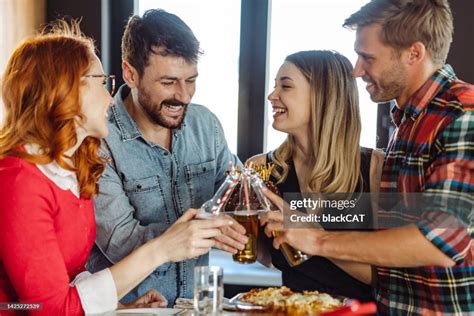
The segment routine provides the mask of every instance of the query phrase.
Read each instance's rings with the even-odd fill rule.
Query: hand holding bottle
[[[289,265],[293,267],[298,265],[309,259],[311,257],[303,252],[293,247],[287,243],[281,241],[283,236],[281,236],[282,232],[287,232],[283,225],[284,219],[283,215],[284,201],[281,197],[270,191],[265,185],[262,179],[258,178],[255,178],[252,184],[254,187],[261,204],[265,206],[267,212],[262,215],[260,219],[260,225],[265,226],[265,232],[268,237],[273,237],[276,248],[281,250]]]
[[[214,237],[215,244],[214,247],[234,254],[243,249],[248,239],[245,234],[246,231],[244,227],[234,220],[228,215],[224,214],[224,207],[239,181],[241,175],[235,169],[232,163],[230,163],[231,170],[224,181],[211,199],[205,202],[199,209],[196,218],[201,219],[208,219],[223,218],[233,222],[231,225],[220,227],[221,234]]]

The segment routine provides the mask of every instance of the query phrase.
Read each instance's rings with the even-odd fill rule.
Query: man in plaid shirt
[[[390,142],[384,165],[381,186],[381,192],[417,192],[441,194],[454,202],[445,207],[422,213],[416,222],[404,226],[371,232],[329,232],[313,229],[285,229],[279,221],[277,214],[267,214],[262,223],[268,223],[265,230],[268,235],[274,230],[280,231],[280,236],[273,241],[277,249],[284,241],[309,254],[328,257],[359,280],[374,283],[379,313],[401,315],[459,315],[474,314],[474,245],[473,241],[474,141],[474,86],[457,79],[452,66],[444,65],[452,39],[453,27],[452,14],[447,0],[373,0],[345,20],[344,26],[356,29],[355,50],[359,56],[354,71],[354,76],[362,78],[367,84],[366,88],[374,102],[395,102],[392,115],[396,128]],[[277,198],[266,191],[267,196],[278,203]]]

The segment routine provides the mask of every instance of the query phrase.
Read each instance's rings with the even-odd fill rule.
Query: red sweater
[[[84,315],[76,288],[68,285],[76,275],[85,270],[85,264],[95,239],[96,227],[92,199],[79,199],[70,191],[61,190],[34,165],[19,158],[8,157],[0,161],[0,302],[42,303],[42,310],[28,311],[32,315]],[[16,314],[11,311],[0,310],[0,315]]]

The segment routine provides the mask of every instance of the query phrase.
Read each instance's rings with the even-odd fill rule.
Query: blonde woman
[[[270,180],[275,183],[281,193],[300,192],[304,193],[317,192],[327,193],[366,192],[378,190],[383,155],[370,149],[359,147],[361,126],[356,82],[352,75],[353,68],[347,58],[337,52],[329,51],[301,51],[288,56],[279,70],[275,80],[275,87],[268,97],[272,105],[274,115],[273,128],[288,134],[287,138],[275,151],[250,158],[256,164],[274,164]],[[371,280],[356,278],[358,269],[367,270],[369,266],[346,265],[343,261],[334,262],[322,257],[315,256],[298,266],[290,267],[279,250],[272,247],[270,239],[266,239],[266,248],[270,251],[272,264],[282,272],[283,284],[296,291],[309,290],[317,290],[367,301],[373,300],[370,285],[364,284]],[[282,213],[271,212],[262,217],[262,225],[266,224],[269,220],[282,222],[283,218]],[[301,237],[310,239],[311,229],[286,229],[294,234],[302,233]],[[349,270],[351,274],[347,273],[342,269]]]

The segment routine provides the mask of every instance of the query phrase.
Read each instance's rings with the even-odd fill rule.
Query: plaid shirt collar
[[[399,109],[397,106],[393,106],[392,111],[392,120],[397,127],[400,125],[404,117],[411,118],[414,122],[433,99],[439,92],[444,87],[448,84],[457,79],[453,69],[449,64],[446,64],[432,75],[415,94],[411,96],[403,110]]]

